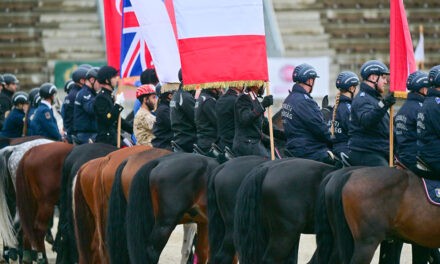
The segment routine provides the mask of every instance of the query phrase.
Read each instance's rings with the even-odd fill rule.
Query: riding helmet
[[[12,102],[14,105],[23,104],[27,104],[28,102],[28,97],[29,97],[27,93],[22,91],[21,91],[14,93],[14,95],[12,97]]]
[[[295,82],[304,83],[308,81],[306,80],[312,79],[319,78],[315,69],[315,68],[308,64],[304,63],[295,67],[295,68],[292,75],[292,80]]]
[[[353,86],[357,86],[359,84],[359,80],[358,76],[354,73],[350,71],[342,71],[338,76],[336,80],[336,86],[339,90],[344,91],[348,91],[349,88]]]
[[[361,77],[365,80],[367,80],[369,76],[373,74],[378,75],[389,75],[390,73],[388,68],[385,64],[380,61],[376,60],[372,60],[365,62],[361,67],[360,74],[361,72]]]
[[[44,99],[49,98],[56,93],[57,93],[57,89],[55,85],[51,83],[45,83],[40,86],[40,90],[39,93],[41,97],[42,98]]]
[[[429,81],[431,86],[434,87],[440,87],[440,65],[439,65],[432,67],[429,73]]]
[[[413,91],[418,91],[422,88],[427,88],[431,85],[429,85],[429,81],[428,74],[424,72],[420,71],[415,71],[409,75],[406,83],[407,87],[408,90]]]

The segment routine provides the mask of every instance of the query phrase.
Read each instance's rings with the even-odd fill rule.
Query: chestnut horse
[[[146,146],[133,146],[135,147],[121,149],[101,158],[90,161],[82,166],[78,173],[74,190],[74,209],[75,227],[79,257],[79,263],[109,263],[107,250],[105,246],[105,229],[107,221],[107,214],[108,202],[116,170],[122,161],[135,154],[145,155],[150,160],[164,155],[170,152],[166,150],[156,149]]]
[[[208,258],[207,207],[206,195],[208,177],[218,164],[216,160],[204,156],[188,153],[176,153],[153,160],[141,167],[134,177],[131,183],[127,208],[126,220],[128,248],[131,263],[157,263],[161,253],[172,232],[177,224],[192,222],[197,223],[197,229],[198,237],[196,245],[197,256],[200,263],[206,263]]]
[[[93,159],[104,156],[113,151],[118,149],[114,146],[102,143],[96,143],[92,144],[86,144],[75,146],[71,152],[66,158],[64,162],[62,179],[61,184],[61,192],[59,206],[60,212],[56,238],[54,247],[57,254],[57,263],[66,263],[64,264],[76,263],[78,258],[73,223],[72,200],[72,182],[80,167],[87,162]]]
[[[74,145],[58,142],[54,142],[33,147],[24,154],[18,166],[16,180],[16,194],[17,208],[19,213],[21,225],[23,229],[23,263],[32,263],[33,260],[39,263],[48,263],[45,248],[44,239],[49,223],[53,217],[54,208],[59,199],[60,191],[62,167],[66,156],[71,150]],[[35,258],[36,254],[39,257]]]
[[[336,171],[325,188],[326,203],[331,206],[327,209],[329,217],[335,231],[335,242],[341,259],[338,263],[354,264],[359,263],[370,263],[377,247],[383,240],[390,238],[413,242],[421,246],[432,248],[440,248],[440,207],[430,203],[425,195],[422,180],[410,171],[386,167],[365,167],[347,172]]]

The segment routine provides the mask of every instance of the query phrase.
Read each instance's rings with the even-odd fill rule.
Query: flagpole
[[[117,128],[117,148],[120,148],[121,146],[121,113],[119,113]]]
[[[423,35],[424,31],[423,25],[421,23],[419,26],[419,34]],[[424,60],[422,60],[418,63],[420,63],[420,70],[424,70]]]
[[[394,125],[393,123],[394,109],[392,105],[389,110],[390,111],[389,126],[389,167],[393,167],[394,165],[394,157],[393,153],[394,145],[394,137],[393,133]]]
[[[270,105],[267,110],[268,110],[268,114],[269,130],[270,142],[271,156],[271,160],[275,160],[274,143],[273,129],[272,122],[272,108]],[[268,95],[270,95],[270,83],[268,83],[266,93]]]

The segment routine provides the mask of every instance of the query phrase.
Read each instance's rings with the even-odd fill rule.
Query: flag
[[[390,92],[398,92],[395,94],[399,97],[399,93],[406,93],[406,82],[408,75],[416,70],[416,65],[414,57],[413,47],[405,10],[403,4],[403,0],[391,0],[390,7]]]
[[[120,64],[120,54],[121,38],[120,34],[122,25],[122,4],[121,0],[103,0],[104,12],[104,18],[105,32],[106,46],[107,64],[115,68],[119,68]]]
[[[137,16],[140,10],[135,11],[130,0],[124,0],[122,22],[121,51],[121,57],[120,74],[122,78],[133,76],[140,76],[143,71],[148,68],[154,68],[150,53],[140,27]]]
[[[182,70],[184,88],[190,90],[200,88],[224,87],[234,85],[264,85],[268,80],[268,73],[262,0],[227,0],[217,1],[195,0],[173,0]]]
[[[151,53],[152,60],[154,64],[159,81],[163,84],[162,88],[166,91],[166,84],[176,84],[180,83],[178,77],[178,72],[181,67],[180,59],[177,42],[172,23],[167,7],[170,8],[170,12],[172,12],[172,2],[166,3],[160,0],[131,0],[132,8],[137,18],[139,31],[139,36],[146,44]],[[179,85],[175,85],[171,87],[177,88]]]
[[[423,64],[425,59],[424,48],[424,43],[423,28],[424,27],[420,26],[419,40],[416,48],[414,54],[417,65],[422,64]]]

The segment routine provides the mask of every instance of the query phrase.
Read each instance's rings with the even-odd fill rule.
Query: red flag
[[[106,40],[107,62],[108,65],[113,67],[119,70],[120,64],[121,41],[122,21],[122,0],[103,0],[104,8],[105,32]]]
[[[408,75],[416,70],[416,65],[414,55],[412,42],[407,20],[406,13],[404,7],[403,0],[391,0],[390,7],[390,81],[390,92],[406,92],[406,82]]]

